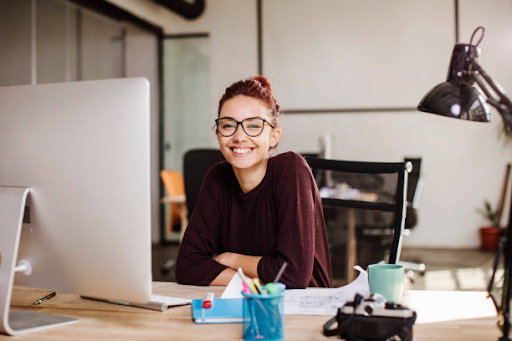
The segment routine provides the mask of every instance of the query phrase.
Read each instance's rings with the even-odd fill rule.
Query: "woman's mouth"
[[[234,154],[239,155],[245,155],[251,152],[252,150],[252,148],[242,147],[231,147],[233,148],[229,148],[233,151]]]

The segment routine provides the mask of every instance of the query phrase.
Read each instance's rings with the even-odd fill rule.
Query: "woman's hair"
[[[268,106],[271,111],[272,123],[275,127],[279,126],[280,107],[277,103],[272,93],[271,85],[269,80],[262,76],[256,76],[239,81],[226,88],[224,95],[220,98],[218,109],[218,116],[220,114],[223,104],[228,100],[239,95],[242,95],[255,98],[261,100]]]

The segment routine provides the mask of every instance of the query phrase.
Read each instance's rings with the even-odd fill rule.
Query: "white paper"
[[[342,287],[334,288],[317,288],[295,289],[288,289],[285,291],[284,304],[284,313],[288,315],[335,315],[338,308],[342,307],[347,301],[352,301],[357,293],[366,298],[370,295],[369,289],[368,276],[367,272],[359,266],[353,266],[359,273],[358,277],[352,282]],[[239,276],[235,275],[229,283],[220,298],[242,298],[241,293],[243,289],[242,281]]]
[[[230,298],[241,298],[243,297],[241,293],[243,289],[242,281],[240,277],[236,274],[235,274],[230,281],[221,296],[221,298],[225,299]]]
[[[365,298],[370,296],[368,278],[368,274],[359,266],[354,266],[355,269],[359,271],[358,277],[352,282],[342,287],[336,288],[317,288],[295,289],[288,289],[285,291],[284,314],[289,315],[335,315],[338,308],[342,307],[347,301],[352,301],[357,292]]]

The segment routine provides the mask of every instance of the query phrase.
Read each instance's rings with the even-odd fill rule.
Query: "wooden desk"
[[[60,293],[55,297],[39,306],[32,305],[34,301],[49,292],[17,287],[13,291],[12,309],[23,309],[76,317],[80,321],[74,324],[16,337],[0,335],[0,340],[224,340],[242,340],[242,324],[223,324],[197,325],[192,322],[190,306],[172,308],[163,313],[159,312],[80,299],[77,295]],[[470,341],[497,340],[500,333],[496,325],[496,316],[492,302],[486,296],[484,292],[455,292],[409,291],[404,298],[404,303],[418,312],[418,320],[414,327],[414,337],[415,341],[430,340]],[[285,320],[285,336],[287,340],[339,340],[339,338],[326,338],[321,333],[322,326],[329,316],[308,316],[286,315]],[[208,287],[186,286],[171,283],[155,282],[153,286],[154,293],[190,298],[203,298],[206,292],[213,291],[218,298],[225,287]]]

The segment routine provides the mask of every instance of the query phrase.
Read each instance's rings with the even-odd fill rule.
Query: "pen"
[[[38,305],[39,304],[48,300],[55,296],[56,296],[56,292],[53,292],[35,301],[34,304]]]
[[[287,262],[285,261],[282,265],[280,269],[273,282],[276,283],[278,282],[287,266]]]

